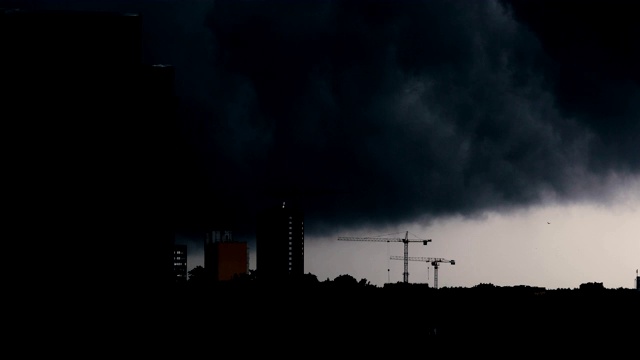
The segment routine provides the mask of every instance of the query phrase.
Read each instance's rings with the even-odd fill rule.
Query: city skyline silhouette
[[[402,263],[389,258],[403,255],[401,244],[338,242],[339,237],[371,237],[408,232],[414,237],[434,240],[427,246],[409,246],[409,256],[456,259],[456,265],[439,268],[439,287],[471,287],[484,282],[504,286],[526,285],[547,288],[573,288],[588,282],[603,283],[606,288],[632,288],[640,250],[640,160],[637,149],[639,126],[638,26],[632,15],[637,5],[623,1],[607,6],[601,2],[455,1],[343,1],[292,3],[273,1],[2,1],[4,38],[10,56],[2,60],[10,81],[4,81],[5,106],[14,152],[9,168],[13,185],[27,187],[28,201],[16,196],[16,208],[49,215],[38,225],[85,247],[90,256],[75,256],[82,264],[112,278],[101,264],[119,252],[116,242],[133,249],[125,254],[131,268],[155,278],[174,242],[189,246],[189,270],[203,262],[202,234],[212,228],[233,230],[235,238],[248,244],[251,262],[256,261],[256,219],[261,207],[295,196],[303,203],[305,216],[304,271],[324,280],[347,274],[380,285],[402,281]],[[433,267],[415,261],[408,265],[411,282],[433,283]],[[75,264],[51,260],[58,265],[71,274]],[[120,277],[128,279],[130,270],[117,268]]]

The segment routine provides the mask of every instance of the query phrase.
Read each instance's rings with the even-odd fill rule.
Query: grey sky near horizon
[[[455,259],[456,265],[440,264],[439,286],[472,286],[480,283],[574,288],[585,282],[602,282],[607,287],[631,287],[640,262],[640,56],[640,25],[634,16],[640,6],[630,1],[527,1],[523,0],[451,1],[275,1],[119,0],[71,1],[35,0],[26,2],[0,1],[0,5],[40,9],[94,10],[142,13],[143,23],[143,58],[148,63],[174,64],[180,108],[174,218],[176,242],[189,244],[189,268],[202,263],[202,233],[211,228],[231,227],[237,239],[247,241],[254,249],[255,213],[263,205],[299,193],[305,208],[305,270],[324,280],[344,273],[379,284],[402,281],[402,261],[388,260],[389,255],[402,255],[402,243],[337,242],[337,236],[372,236],[409,231],[416,236],[434,239],[428,246],[409,245],[409,255]],[[410,282],[433,282],[433,266],[410,261]]]
[[[640,231],[640,198],[636,195],[620,194],[617,203],[602,205],[588,203],[568,205],[551,205],[505,213],[488,213],[478,219],[464,219],[460,217],[441,218],[424,227],[417,223],[382,229],[361,228],[337,233],[332,237],[312,238],[305,243],[305,272],[315,274],[320,281],[331,280],[342,274],[348,274],[359,280],[364,279],[381,288],[386,283],[394,283],[403,281],[403,260],[390,260],[391,256],[403,256],[403,243],[397,243],[337,241],[337,236],[367,236],[404,237],[404,231],[409,231],[409,238],[432,238],[427,247],[419,243],[409,243],[409,257],[433,257],[454,260],[457,264],[441,263],[438,270],[438,287],[470,287],[483,283],[489,283],[499,286],[537,286],[549,289],[574,289],[585,283],[598,282],[607,288],[634,288],[640,243],[637,238]],[[434,287],[434,266],[421,261],[409,261],[409,282],[414,283],[427,283]],[[177,242],[189,245],[188,269],[204,265],[202,242],[177,238]],[[254,244],[250,242],[250,268],[255,269],[256,252]],[[637,194],[640,189],[640,182],[632,186]]]

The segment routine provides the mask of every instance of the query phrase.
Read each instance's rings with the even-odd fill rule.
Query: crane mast
[[[408,253],[408,244],[411,242],[420,242],[426,245],[433,240],[429,239],[408,239],[408,231],[405,231],[405,238],[395,238],[373,237],[338,237],[338,241],[362,241],[385,242],[402,242],[404,245],[404,263],[403,282],[408,284],[408,278],[409,274],[408,269],[408,262],[409,258]]]
[[[405,256],[404,258],[399,256],[391,256],[390,259],[395,260],[404,260],[405,264],[409,261],[421,261],[429,263],[434,267],[434,288],[438,289],[438,273],[439,263],[450,263],[451,265],[455,265],[455,260],[449,260],[441,258],[425,257],[409,257]]]

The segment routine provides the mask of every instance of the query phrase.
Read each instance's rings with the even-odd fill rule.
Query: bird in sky
[[[547,222],[547,224],[550,224],[550,222]]]

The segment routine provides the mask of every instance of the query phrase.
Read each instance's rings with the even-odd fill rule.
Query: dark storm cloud
[[[640,9],[638,2],[625,0],[611,1],[542,1],[515,0],[504,3],[511,10],[515,18],[536,34],[544,50],[553,60],[553,66],[545,69],[554,80],[554,92],[559,109],[564,117],[576,117],[597,135],[598,144],[591,149],[593,166],[608,168],[612,162],[621,167],[632,166],[635,170],[640,162],[640,152],[638,146],[640,127],[639,95],[640,77],[640,25],[636,15]]]
[[[177,170],[176,225],[180,231],[203,229],[217,222],[251,233],[256,209],[270,201],[278,201],[293,193],[303,194],[308,234],[321,233],[353,225],[382,225],[452,214],[474,215],[485,210],[535,205],[548,199],[572,201],[597,195],[613,172],[636,173],[640,164],[637,151],[639,110],[638,71],[638,27],[628,3],[520,1],[247,1],[114,1],[103,7],[144,13],[147,60],[175,64],[182,109],[178,143],[182,149]]]
[[[261,130],[250,134],[259,141],[241,159],[256,161],[243,178],[248,188],[296,187],[310,191],[305,203],[311,221],[340,225],[368,223],[375,226],[432,215],[461,213],[470,215],[481,210],[536,204],[549,197],[568,201],[594,190],[598,177],[618,168],[637,169],[637,153],[632,151],[637,134],[637,82],[629,72],[636,71],[622,54],[635,55],[633,37],[626,33],[599,38],[587,19],[573,19],[558,12],[554,21],[570,23],[565,28],[539,29],[553,9],[529,13],[524,3],[510,4],[461,1],[392,2],[386,1],[323,1],[298,3],[265,1],[218,1],[206,19],[216,41],[216,68],[226,89],[224,118],[236,141],[243,141],[246,128]],[[581,46],[576,52],[560,56],[547,43],[559,37]],[[634,26],[631,18],[624,17],[621,28]],[[591,30],[591,38],[580,37],[581,32]],[[588,42],[598,40],[602,42],[596,49]],[[329,194],[313,196],[315,190]],[[228,117],[239,112],[243,117]]]

